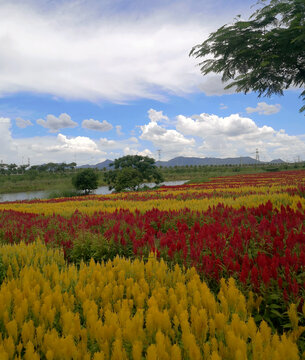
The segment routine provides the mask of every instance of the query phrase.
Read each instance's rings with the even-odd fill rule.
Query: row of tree
[[[40,165],[36,165],[30,166],[29,164],[23,165],[19,165],[19,166],[14,163],[10,164],[0,163],[0,174],[5,175],[13,175],[24,174],[25,172],[52,173],[60,173],[69,172],[74,170],[76,166],[76,162],[68,163],[55,163],[51,162],[49,163]]]

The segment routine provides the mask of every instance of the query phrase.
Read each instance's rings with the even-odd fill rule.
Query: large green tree
[[[98,174],[96,170],[89,168],[88,168],[78,172],[72,179],[72,183],[77,190],[83,190],[85,194],[89,194],[93,190],[97,189],[98,185]]]
[[[274,94],[283,95],[283,90],[293,87],[302,88],[301,98],[305,101],[305,92],[304,88],[305,80],[305,0],[263,0],[258,2],[259,8],[252,14],[248,20],[242,21],[239,14],[232,24],[226,24],[213,33],[201,44],[194,46],[189,55],[204,59],[199,64],[203,75],[213,72],[222,74],[222,78],[224,82],[230,81],[225,88],[235,87],[237,92],[244,92],[255,91],[259,96],[270,96]],[[300,110],[305,111],[305,104]]]
[[[131,190],[135,191],[139,189],[140,185],[144,182],[148,182],[152,181],[158,184],[163,181],[163,177],[159,170],[155,164],[155,160],[153,158],[136,155],[128,155],[123,157],[113,160],[115,161],[109,165],[115,169],[107,171],[104,175],[104,178],[110,190],[114,189],[117,193],[124,190]]]

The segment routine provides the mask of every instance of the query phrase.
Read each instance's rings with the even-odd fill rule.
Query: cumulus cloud
[[[108,139],[106,138],[101,138],[100,141],[100,143],[103,148],[112,149],[116,149],[120,147],[120,146],[117,141]]]
[[[52,146],[47,148],[47,150],[52,151],[63,151],[70,152],[75,153],[73,152],[84,153],[100,153],[100,149],[99,151],[97,144],[91,139],[87,137],[79,136],[73,138],[69,138],[66,136],[62,134],[58,134],[57,139],[58,145]]]
[[[200,89],[210,95],[225,93],[219,76],[203,78],[197,65],[198,60],[188,56],[190,50],[194,44],[200,43],[218,25],[232,17],[228,12],[222,20],[219,16],[217,21],[207,14],[204,22],[193,14],[188,18],[176,19],[173,10],[164,5],[162,10],[147,13],[143,16],[126,15],[119,11],[111,16],[106,12],[100,12],[93,19],[91,6],[87,6],[87,2],[57,2],[50,12],[46,6],[43,10],[35,6],[33,1],[25,2],[1,1],[0,6],[1,17],[0,30],[0,95],[23,91],[46,94],[71,99],[84,99],[92,101],[106,100],[121,103],[131,99],[146,98],[164,100],[168,94],[184,95]]]
[[[28,126],[33,126],[33,124],[30,120],[26,120],[20,117],[17,117],[15,121],[17,126],[20,128],[26,128]]]
[[[261,115],[269,115],[274,114],[279,112],[281,108],[281,106],[280,104],[270,105],[264,102],[259,102],[256,108],[248,107],[247,106],[246,111],[248,114],[252,113],[257,112]]]
[[[68,137],[62,134],[58,134],[57,136],[47,136],[19,139],[17,141],[19,149],[23,149],[23,153],[30,158],[32,164],[40,164],[46,162],[64,162],[62,161],[70,162],[75,161],[78,165],[85,164],[95,164],[106,159],[106,153],[99,147],[97,142],[87,137],[80,136],[74,137]]]
[[[168,117],[162,113],[164,112],[162,111],[157,111],[153,109],[149,109],[151,110],[148,110],[148,115],[149,119],[153,122],[158,122],[163,120],[168,121],[169,121]]]
[[[221,76],[216,74],[209,74],[205,76],[204,76],[199,85],[198,88],[208,96],[220,96],[224,94],[234,94],[235,92],[235,87],[233,87],[229,89],[224,89],[225,86],[222,80],[221,81]],[[215,30],[214,28],[213,31]]]
[[[255,149],[259,148],[260,152],[264,154],[264,160],[267,161],[276,158],[281,158],[286,159],[287,151],[291,154],[301,153],[305,151],[305,143],[301,136],[293,136],[289,135],[283,130],[277,131],[271,127],[266,125],[259,127],[252,119],[243,117],[237,114],[233,114],[227,117],[220,117],[216,115],[203,114],[188,117],[181,115],[177,116],[177,122],[176,129],[185,135],[190,135],[199,137],[198,144],[198,153],[207,156],[229,157],[232,156],[255,156]]]
[[[101,138],[99,141],[99,145],[100,144],[102,149],[106,151],[111,150],[121,150],[128,147],[129,148],[135,149],[135,151],[140,151],[138,150],[139,146],[139,142],[137,138],[136,137],[132,137],[127,139],[121,140],[114,140],[105,138]]]
[[[101,122],[97,120],[91,119],[87,119],[82,121],[82,127],[87,129],[99,131],[105,132],[111,130],[113,127],[110,123],[105,120],[104,120]]]
[[[16,158],[18,157],[18,147],[12,138],[11,133],[11,120],[8,118],[0,117],[0,131],[1,135],[0,150],[0,161],[2,161],[5,163],[16,162]]]
[[[29,158],[31,164],[40,164],[48,162],[70,162],[75,161],[79,164],[95,164],[106,159],[106,154],[95,141],[87,137],[79,137],[69,138],[59,133],[58,136],[38,136],[26,138],[14,138],[11,131],[11,119],[7,118],[0,118],[0,132],[2,136],[2,139],[0,143],[0,161],[7,163],[12,163],[21,164],[25,159]]]
[[[287,134],[285,130],[276,130],[269,126],[259,126],[250,118],[235,114],[225,117],[221,117],[214,114],[203,113],[199,115],[187,116],[181,114],[173,119],[156,121],[150,119],[140,127],[140,132],[138,136],[134,136],[124,139],[116,139],[102,138],[95,140],[85,136],[79,136],[69,137],[60,133],[56,136],[51,134],[47,136],[39,136],[19,139],[13,137],[10,118],[0,118],[0,131],[2,138],[0,145],[0,160],[7,162],[22,163],[22,158],[30,158],[31,164],[38,164],[49,162],[75,161],[79,164],[95,164],[108,158],[112,159],[128,154],[138,154],[156,157],[158,148],[162,151],[162,159],[167,160],[177,156],[192,156],[203,157],[212,156],[219,157],[250,156],[255,157],[255,148],[259,149],[261,160],[265,161],[280,158],[291,161],[300,156],[303,160],[305,156],[305,134],[297,136]],[[161,111],[160,116],[166,117]],[[165,120],[167,124],[161,124]]]
[[[238,114],[233,114],[227,117],[220,117],[216,115],[212,115],[204,113],[192,116],[191,118],[180,115],[177,116],[177,130],[181,132],[186,135],[195,135],[203,137],[215,135],[239,136],[237,135],[252,133],[255,128],[256,130],[256,125],[252,119],[248,118],[242,117]]]
[[[40,119],[36,120],[37,123],[45,128],[49,129],[50,132],[58,132],[60,129],[65,128],[73,128],[79,125],[76,122],[72,121],[71,117],[67,114],[66,113],[62,113],[57,117],[51,114],[47,115],[46,120],[42,119]]]
[[[166,129],[158,124],[154,121],[150,121],[147,125],[140,126],[141,132],[140,139],[149,141],[153,144],[156,149],[161,149],[169,156],[172,154],[188,154],[195,144],[195,140],[192,138],[187,138],[181,133],[174,129]]]
[[[124,133],[122,131],[122,126],[120,125],[116,125],[116,132],[118,136],[122,136]]]
[[[129,147],[125,147],[123,151],[124,155],[135,155],[146,156],[153,157],[153,153],[148,149],[145,149],[141,151],[139,151],[135,149]]]

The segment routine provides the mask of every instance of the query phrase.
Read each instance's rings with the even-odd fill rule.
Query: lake
[[[16,193],[0,194],[0,202],[17,201],[25,200],[38,199],[43,199],[47,198],[50,191],[33,191],[31,192],[22,192]],[[106,195],[112,193],[110,192],[113,192],[108,190],[108,186],[101,186],[95,190],[94,194],[101,195]],[[177,181],[170,181],[164,182],[160,185],[173,186],[182,185],[186,183],[188,180],[181,180]],[[146,186],[151,187],[151,188],[155,186],[155,183],[145,183]]]

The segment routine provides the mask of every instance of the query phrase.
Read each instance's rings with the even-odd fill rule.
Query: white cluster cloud
[[[99,141],[99,143],[102,147],[102,149],[107,150],[117,150],[122,149],[128,147],[135,149],[137,149],[139,144],[139,142],[137,138],[136,137],[132,137],[124,140],[113,140],[105,138],[101,138]]]
[[[57,132],[61,129],[66,128],[73,128],[79,125],[76,122],[72,121],[71,117],[67,114],[66,113],[62,113],[57,117],[51,114],[47,115],[46,120],[42,119],[40,119],[36,120],[36,123],[46,128],[51,132]]]
[[[105,120],[104,120],[101,122],[97,120],[91,119],[87,119],[82,121],[82,127],[87,129],[99,131],[104,132],[111,130],[113,127],[110,123]]]
[[[141,132],[140,139],[144,140],[151,141],[156,149],[161,149],[167,153],[170,154],[190,153],[191,149],[195,144],[195,140],[192,138],[187,138],[183,136],[180,132],[174,129],[166,129],[155,122],[164,118],[163,112],[157,112],[158,115],[151,116],[152,112],[150,112],[149,115],[151,121],[148,124],[140,126]]]
[[[139,151],[135,149],[131,148],[127,146],[127,147],[124,148],[123,153],[125,155],[135,155],[146,156],[153,157],[153,153],[148,149],[145,149],[141,151]]]
[[[153,122],[159,122],[163,120],[168,121],[169,121],[169,119],[165,114],[164,116],[163,111],[157,111],[153,109],[149,109],[148,112],[148,116],[152,123]]]
[[[47,148],[48,151],[54,151],[58,152],[59,151],[63,151],[72,153],[76,152],[81,153],[96,154],[96,153],[100,154],[101,152],[96,143],[91,139],[87,137],[79,136],[70,139],[66,136],[62,134],[58,134],[57,137],[57,141],[58,145],[52,146]]]
[[[293,136],[289,135],[283,130],[277,131],[271,127],[266,125],[259,127],[252,119],[240,116],[239,114],[233,114],[227,117],[220,117],[216,115],[211,115],[203,113],[203,114],[186,117],[182,115],[177,116],[177,120],[176,127],[182,134],[190,136],[197,136],[198,152],[201,156],[216,156],[220,157],[241,156],[250,156],[254,157],[256,148],[259,148],[264,160],[267,161],[276,158],[287,159],[287,155],[293,156],[304,153],[305,157],[305,143],[302,136]]]
[[[26,120],[20,117],[15,118],[16,124],[19,128],[23,128],[22,129],[27,127],[28,126],[33,126],[33,124],[30,120]]]
[[[259,102],[256,108],[248,107],[247,106],[246,111],[248,114],[256,112],[261,115],[271,115],[279,112],[281,108],[281,106],[280,104],[270,105],[265,102]]]
[[[3,161],[4,163],[11,162],[15,162],[18,157],[18,149],[11,135],[11,122],[9,118],[0,117],[0,131],[1,135],[0,150],[0,161]]]
[[[199,115],[195,115],[191,118],[181,115],[177,116],[177,130],[187,135],[196,135],[201,137],[214,136],[229,136],[229,137],[252,133],[256,128],[256,124],[250,118],[246,118],[242,117],[238,114],[233,114],[228,117],[220,117],[216,115],[212,115],[203,113]]]
[[[162,160],[167,160],[177,156],[220,157],[250,156],[255,158],[255,148],[259,149],[261,160],[266,161],[278,158],[291,161],[300,156],[301,160],[305,158],[305,134],[297,136],[287,134],[284,130],[276,130],[269,126],[258,126],[252,119],[235,114],[225,117],[205,113],[191,116],[179,115],[174,119],[169,120],[161,111],[149,111],[149,121],[141,126],[139,135],[123,139],[112,139],[105,137],[96,140],[86,136],[70,136],[60,133],[56,135],[40,136],[25,138],[14,138],[11,132],[11,120],[7,118],[0,118],[0,131],[2,138],[0,145],[0,161],[21,163],[23,159],[31,158],[31,164],[49,162],[75,161],[79,164],[95,164],[108,158],[113,159],[128,154],[148,155],[157,158],[157,150],[161,150]]]

